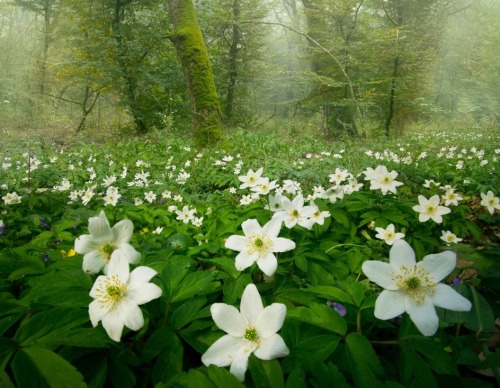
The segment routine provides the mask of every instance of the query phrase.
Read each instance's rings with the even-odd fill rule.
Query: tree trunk
[[[223,139],[224,134],[221,116],[221,110],[207,51],[202,35],[192,0],[168,0],[170,17],[173,28],[170,38],[176,49],[178,57],[184,76],[191,108],[195,143],[204,146],[209,146]]]
[[[138,133],[145,133],[148,129],[139,106],[135,93],[136,92],[135,83],[136,83],[129,71],[126,58],[127,52],[123,38],[121,25],[123,9],[125,5],[119,0],[115,0],[115,7],[112,27],[117,45],[118,53],[117,58],[125,85],[125,93],[130,110]]]
[[[229,76],[225,108],[225,115],[226,119],[230,119],[232,117],[234,101],[234,94],[235,86],[238,74],[237,63],[238,46],[240,39],[240,28],[238,24],[240,12],[240,0],[233,0],[233,15],[232,36],[232,40],[230,48],[229,57]]]

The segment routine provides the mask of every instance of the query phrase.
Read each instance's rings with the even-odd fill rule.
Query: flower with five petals
[[[132,330],[138,330],[145,324],[142,312],[138,306],[146,303],[161,296],[162,292],[161,288],[149,282],[157,273],[149,267],[139,266],[129,273],[129,265],[123,257],[117,257],[110,262],[107,275],[98,276],[90,292],[90,296],[94,299],[89,306],[89,315],[93,326],[96,327],[100,320],[110,338],[119,343],[124,326]]]
[[[365,261],[362,266],[363,272],[370,280],[383,288],[376,301],[374,314],[376,318],[384,320],[391,319],[402,314],[406,311],[417,328],[424,336],[431,336],[435,334],[439,325],[439,320],[435,310],[435,306],[455,311],[469,311],[471,307],[471,302],[459,294],[449,286],[439,282],[445,277],[452,272],[456,265],[456,254],[450,251],[425,256],[422,261],[416,262],[414,251],[408,243],[403,240],[396,240],[390,251],[390,259],[389,263],[373,260]]]
[[[133,232],[133,223],[129,220],[123,220],[117,223],[111,228],[104,212],[102,210],[98,217],[93,217],[89,218],[89,224],[88,228],[90,235],[81,235],[75,241],[74,249],[78,253],[83,255],[83,270],[88,273],[95,274],[102,270],[106,274],[110,260],[118,256],[124,257],[129,263],[136,264],[140,259],[141,254],[134,249],[129,243]]]
[[[269,360],[289,355],[289,350],[281,336],[277,333],[282,326],[286,315],[286,306],[281,303],[274,303],[264,308],[259,292],[254,284],[248,284],[245,289],[241,299],[240,312],[236,307],[222,303],[214,303],[211,307],[212,318],[217,326],[227,334],[216,341],[202,356],[202,361],[206,366],[213,364],[221,367],[230,366],[230,372],[243,382],[248,363],[249,357],[252,353],[261,360]]]
[[[245,236],[233,235],[228,238],[224,247],[240,252],[236,257],[236,267],[240,272],[249,267],[255,262],[262,271],[268,276],[272,276],[275,272],[277,268],[277,260],[273,252],[283,252],[291,250],[295,248],[295,243],[289,239],[278,237],[281,227],[282,221],[279,219],[272,219],[262,227],[260,225],[256,219],[250,219],[242,222],[242,228]]]

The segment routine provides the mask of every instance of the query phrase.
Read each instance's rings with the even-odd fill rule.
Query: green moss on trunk
[[[171,35],[171,39],[176,49],[185,79],[188,91],[193,119],[194,138],[196,145],[207,146],[222,140],[224,136],[224,130],[221,118],[221,109],[207,51],[198,22],[192,0],[168,0],[170,15],[173,26],[173,31]]]

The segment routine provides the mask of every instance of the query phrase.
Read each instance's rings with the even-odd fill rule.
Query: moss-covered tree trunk
[[[176,49],[178,58],[184,75],[191,107],[195,142],[200,145],[210,145],[223,139],[224,132],[221,117],[221,110],[207,51],[202,35],[192,0],[168,0],[170,17],[173,28],[171,39]]]

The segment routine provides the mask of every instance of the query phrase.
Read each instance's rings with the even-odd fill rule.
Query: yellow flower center
[[[248,253],[251,254],[257,252],[259,256],[264,256],[269,251],[272,240],[268,237],[264,235],[263,237],[262,233],[257,234],[257,233],[247,238],[247,245]]]
[[[386,183],[391,183],[392,181],[391,177],[386,175],[385,177],[384,175],[383,182]]]
[[[413,268],[407,268],[406,266],[402,266],[399,273],[395,277],[396,283],[400,290],[418,303],[420,303],[424,301],[427,295],[432,296],[435,292],[435,284],[429,276],[429,272],[421,266],[415,265]]]
[[[455,235],[451,234],[448,234],[446,238],[447,242],[454,242],[455,240]]]
[[[437,205],[436,205],[432,203],[427,203],[424,208],[426,213],[431,215],[436,213],[437,211]]]
[[[495,198],[492,198],[491,200],[490,198],[488,202],[490,206],[494,206],[496,203]]]
[[[249,341],[256,343],[259,339],[257,331],[254,327],[248,327],[245,331],[244,338]]]
[[[109,262],[110,259],[112,254],[116,248],[116,246],[115,244],[111,244],[107,243],[109,244],[105,244],[98,248],[98,249],[102,254],[107,262]]]
[[[126,296],[127,288],[126,284],[121,282],[116,274],[104,278],[104,285],[102,282],[96,290],[96,300],[100,303],[102,307],[107,307],[110,309],[118,302],[124,297]]]

